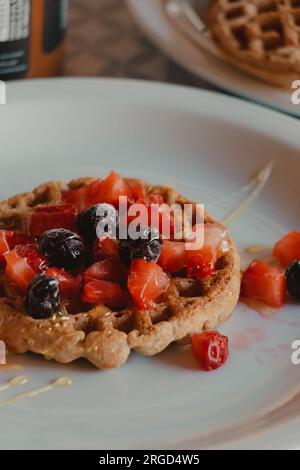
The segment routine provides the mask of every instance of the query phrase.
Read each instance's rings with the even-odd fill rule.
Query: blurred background
[[[125,0],[70,0],[69,21],[69,28],[67,33],[65,63],[63,69],[63,74],[74,76],[108,76],[112,77],[146,79],[192,85],[207,85],[172,62],[149,41],[136,23],[127,5]]]
[[[259,3],[249,0],[252,6],[258,10],[251,19],[246,15],[243,8],[235,6],[236,2],[226,3],[226,19],[232,38],[226,43],[229,49],[223,52],[224,38],[216,38],[215,31],[208,20],[208,14],[215,5],[222,9],[223,3],[211,3],[207,0],[3,0],[0,3],[0,76],[1,80],[59,76],[131,78],[173,83],[225,91],[299,117],[300,111],[291,101],[292,85],[299,77],[300,69],[299,52],[299,41],[292,47],[289,42],[290,38],[299,38],[300,1],[286,6],[289,23],[283,21],[281,0],[263,0]],[[252,45],[258,41],[262,46],[262,54],[258,56],[258,66],[251,66],[250,58],[254,54]],[[256,20],[256,42],[248,37]],[[279,68],[284,53],[287,58]],[[271,67],[275,62],[278,70]],[[242,26],[243,34],[238,32]]]
[[[0,4],[0,78],[4,80],[41,77],[58,76],[112,77],[145,79],[188,84],[192,85],[200,82],[188,73],[176,66],[153,45],[149,41],[137,25],[129,9],[125,0],[3,0]]]

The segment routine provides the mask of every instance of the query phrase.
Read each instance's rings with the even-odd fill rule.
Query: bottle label
[[[56,49],[62,42],[64,38],[67,24],[68,16],[68,0],[44,0],[45,7],[44,26],[44,48],[45,52],[49,53]]]
[[[0,0],[0,75],[2,79],[16,78],[20,78],[25,75],[29,65],[29,44],[30,28],[31,6],[31,0]]]

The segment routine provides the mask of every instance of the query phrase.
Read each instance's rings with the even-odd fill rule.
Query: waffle
[[[173,277],[168,290],[151,310],[144,311],[138,310],[132,305],[121,311],[114,311],[103,305],[98,306],[88,311],[73,314],[65,306],[65,311],[51,319],[35,320],[26,314],[21,300],[3,296],[0,300],[0,337],[13,352],[21,353],[31,352],[41,354],[46,358],[55,360],[61,363],[69,363],[80,358],[85,358],[100,369],[109,369],[119,367],[126,362],[132,349],[146,356],[154,355],[164,350],[171,342],[183,340],[193,333],[214,328],[229,317],[238,301],[240,289],[240,263],[239,256],[233,242],[229,240],[230,251],[219,260],[216,275],[200,283],[192,279]],[[60,203],[64,191],[80,187],[91,182],[91,177],[72,181],[67,185],[57,182],[51,182],[40,186],[32,192],[18,195],[0,203],[0,227],[26,231],[27,214],[36,206]],[[146,185],[148,192],[161,194],[169,205],[176,203],[183,204],[191,202],[178,194],[174,189],[167,187]],[[207,213],[204,222],[215,222]]]
[[[207,25],[213,36],[226,61],[251,75],[274,85],[291,89],[292,82],[300,78],[300,0],[212,0],[207,13]]]

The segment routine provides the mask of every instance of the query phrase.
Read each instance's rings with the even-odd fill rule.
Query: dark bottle
[[[0,0],[0,79],[3,80],[24,78],[47,77],[60,75],[63,57],[64,40],[67,23],[68,0]]]

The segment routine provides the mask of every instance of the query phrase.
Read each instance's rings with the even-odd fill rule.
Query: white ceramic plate
[[[1,151],[1,198],[29,189],[46,180],[60,179],[65,180],[82,175],[103,175],[112,168],[126,175],[145,177],[150,181],[170,184],[189,197],[206,202],[215,216],[223,216],[230,207],[213,204],[240,188],[260,168],[272,159],[277,161],[273,176],[258,201],[232,225],[231,230],[246,264],[251,259],[245,256],[244,249],[253,244],[273,244],[285,231],[299,227],[300,124],[295,120],[235,99],[212,93],[179,87],[131,81],[62,79],[46,81],[21,82],[8,85],[8,105],[0,107]],[[300,334],[299,305],[290,305],[267,320],[241,304],[232,318],[220,330],[230,337],[231,357],[226,366],[213,373],[201,372],[188,349],[173,346],[156,357],[146,358],[133,353],[123,369],[101,373],[84,362],[65,366],[43,360],[37,356],[9,356],[9,364],[20,364],[24,369],[20,372],[0,368],[0,383],[20,373],[32,376],[31,382],[17,390],[1,393],[0,399],[7,398],[66,374],[75,380],[71,387],[53,391],[0,410],[1,426],[0,448],[102,448],[223,448],[300,447],[299,367],[291,364],[291,344]]]
[[[191,41],[176,27],[170,22],[166,14],[163,6],[164,0],[127,0],[130,7],[137,21],[153,42],[175,61],[188,70],[206,81],[226,90],[230,92],[294,115],[300,116],[300,105],[293,104],[291,98],[293,92],[282,90],[241,73],[230,66],[215,58],[213,56],[201,49]],[[205,11],[209,0],[197,0],[203,12]]]

